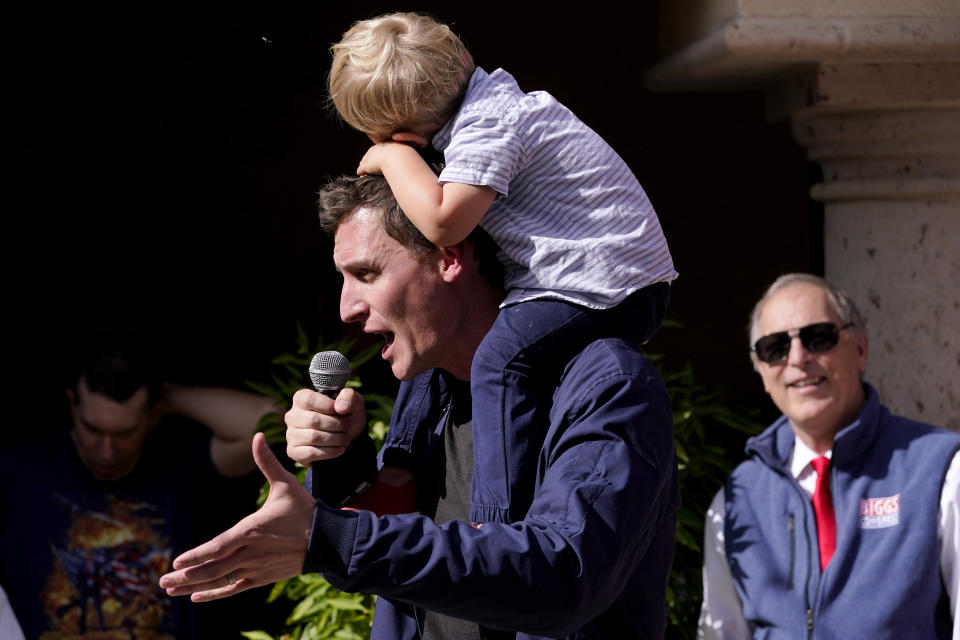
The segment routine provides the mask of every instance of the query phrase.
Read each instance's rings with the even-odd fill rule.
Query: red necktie
[[[830,479],[829,475],[830,459],[822,455],[810,462],[818,474],[814,493],[812,498],[816,519],[819,546],[821,570],[825,569],[831,558],[835,549],[836,539],[836,531],[835,518],[830,489]]]

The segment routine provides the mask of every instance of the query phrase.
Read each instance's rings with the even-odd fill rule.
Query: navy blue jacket
[[[790,472],[789,462],[795,436],[785,416],[746,444],[750,458],[733,472],[725,488],[725,549],[745,618],[754,630],[754,638],[950,638],[953,622],[940,571],[937,517],[944,476],[960,444],[957,434],[895,416],[879,403],[876,392],[866,384],[866,400],[857,420],[838,433],[833,446],[830,478],[837,528],[836,550],[826,569],[820,573],[816,525],[811,501]]]
[[[372,638],[393,640],[419,637],[418,607],[477,622],[486,628],[513,631],[518,639],[545,637],[596,638],[662,638],[666,619],[665,586],[672,560],[678,493],[671,409],[667,392],[654,366],[630,343],[615,338],[591,343],[566,366],[554,394],[549,423],[537,443],[525,443],[531,451],[519,473],[532,469],[528,508],[522,520],[513,523],[487,522],[478,527],[456,520],[439,525],[419,514],[381,516],[365,511],[336,511],[318,502],[305,569],[319,571],[339,589],[379,594]],[[383,457],[393,465],[404,458],[415,471],[424,468],[452,379],[442,371],[430,371],[402,386]],[[487,463],[479,456],[474,463],[484,470]]]

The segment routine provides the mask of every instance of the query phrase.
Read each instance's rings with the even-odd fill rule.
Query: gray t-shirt
[[[442,478],[439,484],[439,497],[433,520],[439,524],[452,520],[469,521],[471,486],[473,467],[473,452],[472,421],[469,415],[459,415],[451,408],[446,415],[442,435],[442,462],[438,466],[442,471]],[[424,610],[424,626],[422,636],[424,640],[481,640],[482,636],[478,623]]]

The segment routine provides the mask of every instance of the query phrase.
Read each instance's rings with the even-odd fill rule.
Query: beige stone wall
[[[866,379],[876,386],[881,398],[898,412],[925,421],[960,430],[960,267],[958,244],[960,234],[960,202],[917,202],[851,201],[832,205],[826,221],[825,238],[826,269],[829,278],[854,295],[867,320],[870,337],[870,354]]]
[[[652,88],[684,90],[755,86],[768,92],[769,117],[789,117],[796,140],[823,169],[823,183],[811,185],[811,196],[825,204],[825,276],[850,291],[868,316],[872,345],[867,377],[895,412],[960,431],[960,3],[953,0],[902,1],[886,0],[813,0],[806,2],[762,0],[687,0],[664,12],[662,30],[668,50],[646,77]]]

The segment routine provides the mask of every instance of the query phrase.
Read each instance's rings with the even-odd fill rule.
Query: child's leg
[[[660,327],[665,318],[669,299],[670,287],[668,283],[661,282],[646,287],[633,293],[615,307],[596,312],[603,315],[603,328],[608,332],[596,337],[621,337],[638,341],[642,343],[650,339]]]
[[[519,462],[534,456],[548,424],[549,399],[556,381],[569,360],[589,343],[599,338],[618,336],[643,341],[650,337],[660,325],[665,314],[669,285],[661,284],[638,291],[616,307],[604,310],[594,310],[558,300],[535,300],[513,305],[502,310],[474,356],[471,373],[475,466],[471,521],[514,521],[525,511],[532,496],[533,478],[517,478],[517,469],[534,469]],[[513,513],[506,511],[509,504]]]
[[[559,374],[550,365],[551,347],[562,344],[565,336],[576,335],[576,324],[585,324],[586,310],[568,303],[551,300],[535,300],[512,305],[501,310],[493,326],[480,344],[472,362],[471,379],[475,469],[473,477],[471,516],[473,522],[514,522],[526,508],[531,497],[514,495],[516,490],[533,486],[532,478],[516,478],[519,469],[532,469],[535,465],[517,463],[538,453],[531,450],[541,439],[536,431],[547,427],[547,420],[538,420],[539,400]],[[506,512],[508,505],[513,507],[513,513]]]

